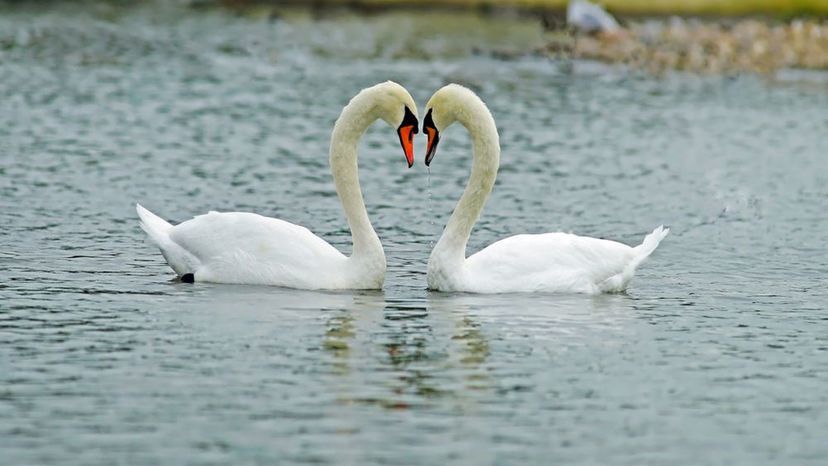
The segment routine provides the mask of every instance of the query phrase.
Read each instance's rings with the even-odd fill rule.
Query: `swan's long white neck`
[[[473,227],[478,220],[487,199],[493,188],[499,166],[500,151],[499,138],[494,120],[486,105],[476,97],[464,96],[465,98],[457,99],[456,120],[465,127],[471,136],[473,147],[473,160],[470,178],[463,194],[453,212],[440,239],[432,252],[432,258],[437,258],[446,267],[460,266],[466,258],[466,246]]]
[[[343,110],[333,129],[330,151],[330,165],[336,189],[350,227],[353,240],[353,250],[351,258],[355,260],[370,259],[385,262],[384,252],[379,238],[369,220],[359,182],[358,174],[357,153],[359,141],[369,126],[378,119],[375,97],[369,89],[355,96]]]

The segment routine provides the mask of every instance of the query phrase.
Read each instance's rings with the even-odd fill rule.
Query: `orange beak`
[[[423,130],[427,135],[428,139],[426,151],[425,162],[426,166],[428,167],[436,153],[437,146],[440,140],[440,136],[432,117],[432,109],[429,109],[423,122]]]
[[[414,159],[413,135],[418,133],[418,129],[419,123],[417,119],[406,105],[403,119],[397,130],[401,145],[404,151],[407,163],[409,168],[413,167]]]
[[[410,125],[408,126],[402,126],[398,128],[398,133],[401,145],[403,149],[409,169],[413,166],[414,160],[414,155],[413,136],[418,132],[417,125]]]
[[[425,162],[426,166],[430,166],[431,161],[436,154],[436,150],[440,139],[439,133],[437,129],[433,127],[424,127],[428,137],[426,153]]]

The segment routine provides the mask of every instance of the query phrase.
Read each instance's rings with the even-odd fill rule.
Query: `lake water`
[[[650,76],[617,68],[529,56],[504,61],[488,51],[524,47],[542,37],[535,26],[511,19],[497,27],[473,16],[435,14],[313,18],[297,13],[273,18],[209,11],[68,6],[0,10],[0,454],[3,464],[272,464],[276,462],[360,464],[825,464],[828,459],[828,215],[828,84],[790,71],[780,80],[751,76]],[[302,224],[347,252],[351,240],[326,167],[330,130],[343,105],[360,89],[388,78],[405,85],[421,106],[441,84],[456,81],[472,86],[491,107],[500,129],[503,153],[498,185],[470,242],[470,253],[509,234],[563,230],[635,244],[662,222],[673,230],[622,295],[452,295],[425,291],[426,259],[464,185],[470,163],[469,140],[460,126],[446,131],[429,179],[422,161],[425,138],[416,139],[417,165],[407,170],[393,130],[378,122],[365,137],[360,156],[361,177],[369,212],[387,251],[389,269],[383,292],[322,293],[263,287],[179,283],[137,224],[134,202],[176,222],[211,209],[253,211]]]

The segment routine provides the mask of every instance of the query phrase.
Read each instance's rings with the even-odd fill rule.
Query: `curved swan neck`
[[[459,104],[457,121],[465,127],[471,136],[473,148],[473,159],[470,177],[462,196],[458,202],[433,253],[455,263],[461,263],[466,257],[465,253],[468,240],[473,227],[479,218],[486,201],[492,191],[498,171],[500,154],[499,138],[493,117],[483,102],[476,98],[472,100],[463,100]]]
[[[380,240],[372,226],[366,210],[358,176],[357,151],[359,141],[369,126],[378,119],[373,95],[368,91],[363,91],[352,99],[343,110],[334,127],[331,140],[330,155],[330,165],[337,193],[344,210],[351,231],[353,242],[352,258],[381,258],[384,265],[384,254]]]

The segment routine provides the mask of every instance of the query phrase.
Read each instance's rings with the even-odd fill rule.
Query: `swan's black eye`
[[[409,126],[413,126],[413,134],[417,134],[419,131],[418,129],[419,123],[417,119],[408,107],[406,106],[403,120],[398,129]]]

